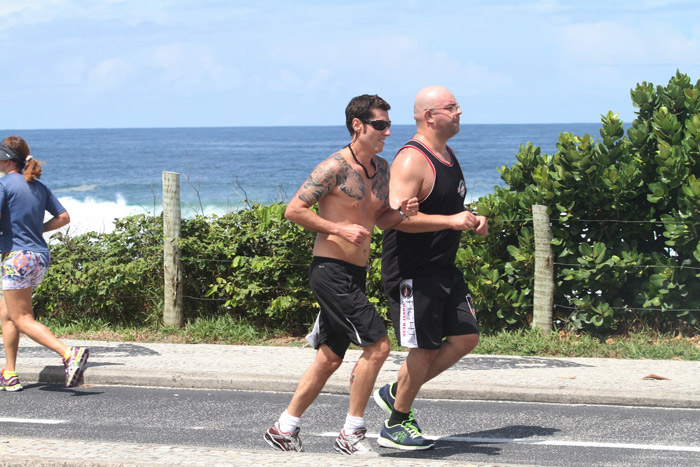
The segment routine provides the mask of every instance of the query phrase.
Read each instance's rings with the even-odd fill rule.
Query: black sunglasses
[[[364,123],[372,124],[371,125],[374,129],[379,131],[383,131],[391,127],[391,121],[379,120],[366,120],[360,119]]]

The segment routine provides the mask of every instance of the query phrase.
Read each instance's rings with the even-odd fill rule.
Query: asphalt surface
[[[669,360],[636,360],[492,356],[470,355],[422,387],[419,398],[495,400],[664,407],[700,408],[700,362]],[[68,344],[90,347],[90,358],[84,378],[85,385],[125,385],[158,387],[293,391],[301,375],[314,359],[315,351],[309,348],[194,344],[133,343],[94,341],[64,341]],[[361,460],[329,455],[217,449],[191,446],[157,446],[135,443],[114,443],[6,438],[0,433],[0,465],[276,465],[282,462],[292,465],[374,465],[378,459]],[[64,371],[59,356],[23,337],[20,347],[17,369],[23,383],[39,382],[61,384],[64,380]],[[347,394],[350,373],[361,351],[349,349],[344,363],[328,382],[323,392]],[[377,379],[378,386],[395,380],[406,352],[391,352]],[[406,466],[456,465],[446,460],[433,461],[391,458],[391,465]],[[12,393],[0,393],[0,407],[2,397],[11,397]]]

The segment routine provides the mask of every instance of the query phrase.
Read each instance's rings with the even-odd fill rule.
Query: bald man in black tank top
[[[454,264],[462,231],[473,229],[478,235],[485,236],[489,232],[486,218],[464,210],[466,187],[463,174],[456,156],[446,142],[458,133],[461,110],[453,95],[443,87],[433,86],[419,91],[413,108],[418,132],[397,154],[391,166],[390,201],[393,206],[401,199],[417,197],[419,201],[419,213],[410,220],[384,232],[382,264],[382,277],[389,300],[390,312],[399,344],[410,349],[400,369],[397,383],[385,385],[374,393],[374,400],[391,416],[383,425],[378,441],[379,445],[408,450],[421,450],[433,448],[435,443],[423,437],[411,407],[422,385],[450,367],[474,349],[478,342],[479,331],[470,293],[460,272]]]

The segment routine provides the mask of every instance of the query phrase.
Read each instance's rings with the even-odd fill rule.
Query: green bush
[[[80,321],[85,318],[100,318],[112,323],[133,324],[157,323],[162,312],[163,292],[163,266],[162,221],[158,218],[141,215],[117,220],[112,233],[88,233],[74,237],[58,233],[53,236],[51,244],[51,265],[49,272],[34,296],[35,308],[39,314],[45,313],[52,317],[60,317],[67,322]]]
[[[622,122],[611,111],[603,117],[598,141],[587,135],[560,134],[555,155],[543,155],[539,148],[529,143],[521,147],[514,166],[500,168],[502,178],[508,186],[478,200],[473,208],[490,219],[491,233],[483,243],[466,236],[461,258],[467,279],[488,313],[482,317],[488,325],[497,326],[504,321],[509,326],[524,327],[530,322],[533,285],[534,241],[530,219],[532,204],[546,204],[552,222],[556,293],[555,300],[556,318],[573,328],[603,331],[623,331],[634,325],[648,324],[661,329],[698,326],[700,302],[700,246],[698,234],[700,223],[700,99],[700,83],[693,86],[687,76],[677,73],[665,87],[643,83],[631,92],[638,115],[625,136]]]
[[[314,237],[312,233],[284,219],[285,205],[277,203],[268,206],[258,205],[220,217],[200,218],[184,223],[182,248],[184,277],[191,296],[213,300],[234,316],[241,316],[261,325],[286,328],[294,332],[305,330],[312,324],[318,311],[318,307],[308,285],[307,277]],[[191,299],[188,308],[198,308],[203,312],[211,313],[213,309],[205,301]]]
[[[318,312],[318,305],[308,285],[308,270],[312,255],[314,234],[284,219],[285,205],[277,203],[270,205],[257,205],[221,216],[184,218],[181,227],[181,258],[184,313],[186,322],[194,322],[199,316],[241,318],[262,328],[283,329],[295,334],[304,333],[313,323]],[[114,232],[100,234],[92,232],[76,236],[56,234],[51,241],[52,265],[48,275],[35,294],[36,311],[68,323],[93,318],[120,325],[158,325],[161,321],[163,301],[163,243],[162,218],[140,215],[117,220]],[[380,275],[380,258],[381,232],[376,230],[371,244],[373,269],[368,282],[368,293],[385,315],[386,306]]]
[[[218,218],[201,218],[183,223],[183,267],[185,282],[195,297],[202,295],[223,305],[228,312],[264,326],[285,329],[296,334],[304,333],[314,323],[319,307],[308,284],[308,271],[311,260],[315,234],[285,219],[284,215],[285,205],[277,203],[268,206],[258,205]],[[370,264],[374,265],[368,279],[368,296],[385,315],[386,303],[379,274],[381,233],[375,229],[372,243]],[[197,307],[204,313],[216,312],[213,307],[206,307],[207,301],[192,299],[188,308]]]

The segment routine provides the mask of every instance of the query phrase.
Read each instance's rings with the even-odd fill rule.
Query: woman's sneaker
[[[340,433],[336,439],[334,445],[334,449],[339,452],[346,455],[361,456],[379,456],[372,448],[366,437],[366,428],[362,428],[349,435],[346,435],[344,429],[341,429]]]
[[[63,357],[63,363],[65,367],[66,377],[65,381],[66,387],[73,387],[82,381],[83,373],[85,370],[89,354],[89,349],[80,347],[71,347],[68,357]]]
[[[407,420],[402,423],[392,426],[388,426],[388,421],[385,421],[378,439],[378,445],[405,450],[425,450],[433,448],[436,443],[423,437],[410,420]]]
[[[274,448],[283,451],[293,451],[302,452],[303,450],[301,439],[299,435],[300,429],[298,426],[292,433],[284,432],[279,428],[279,421],[265,432],[264,438],[267,443]]]
[[[17,372],[9,372],[4,369],[0,373],[0,390],[11,392],[21,391],[23,388],[16,373]]]

